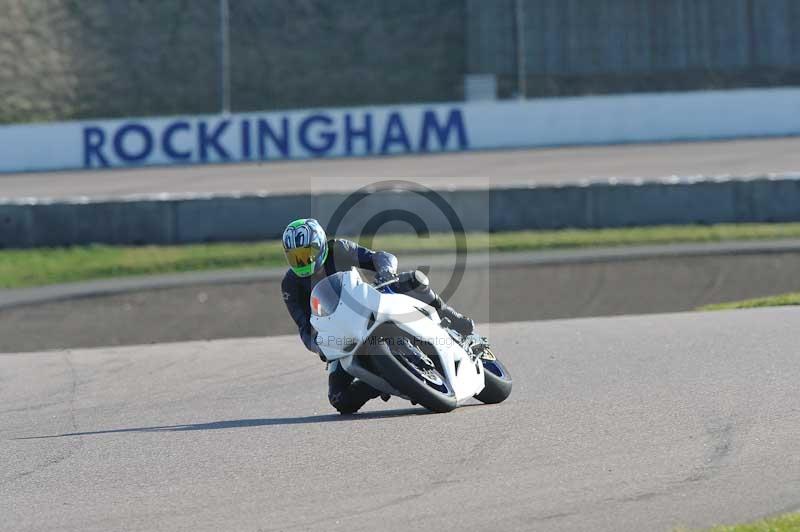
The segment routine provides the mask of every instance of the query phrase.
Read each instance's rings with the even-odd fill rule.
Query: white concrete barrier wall
[[[0,172],[5,172],[176,164],[193,164],[356,156],[579,144],[597,144],[800,134],[800,88],[765,89],[621,95],[515,101],[304,110],[300,111],[68,122],[0,127]]]

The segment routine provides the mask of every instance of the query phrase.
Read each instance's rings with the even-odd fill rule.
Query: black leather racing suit
[[[383,276],[396,274],[397,260],[394,255],[381,251],[373,251],[348,240],[340,239],[328,240],[329,253],[322,268],[310,277],[299,277],[292,270],[288,270],[282,281],[282,294],[290,315],[297,325],[301,339],[307,348],[323,357],[316,341],[316,332],[311,324],[310,296],[315,285],[324,278],[338,271],[347,271],[353,266],[374,271]],[[356,380],[339,366],[336,360],[329,374],[329,384],[328,397],[331,404],[341,413],[354,413],[369,400],[379,396],[380,392],[362,381]],[[426,285],[422,286],[408,284],[407,294],[429,304],[441,303],[441,299]]]

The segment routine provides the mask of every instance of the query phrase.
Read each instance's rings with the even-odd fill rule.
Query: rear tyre
[[[512,379],[505,367],[494,355],[489,348],[481,359],[484,367],[485,387],[481,392],[474,397],[485,404],[495,404],[500,403],[507,399],[511,392],[513,383]]]
[[[392,325],[378,328],[370,354],[373,354],[372,362],[380,374],[398,390],[415,402],[434,412],[443,413],[449,412],[456,408],[455,393],[432,362],[419,347],[398,328]]]

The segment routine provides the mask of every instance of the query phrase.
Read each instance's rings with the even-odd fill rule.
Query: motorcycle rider
[[[285,256],[290,267],[282,281],[282,295],[290,315],[297,325],[301,339],[306,347],[326,361],[316,339],[316,332],[311,324],[310,296],[315,285],[324,278],[338,271],[347,271],[353,266],[376,272],[376,281],[380,283],[395,280],[397,291],[416,298],[436,309],[441,318],[446,319],[452,329],[463,335],[472,334],[475,323],[450,307],[430,288],[427,277],[419,271],[397,274],[397,260],[395,256],[384,251],[373,251],[349,240],[341,239],[328,240],[325,231],[314,218],[293,220],[287,227],[282,238]],[[338,361],[334,361],[329,369],[329,384],[328,397],[332,406],[342,414],[353,414],[368,401],[381,395],[379,391],[362,381],[356,379],[341,368]]]

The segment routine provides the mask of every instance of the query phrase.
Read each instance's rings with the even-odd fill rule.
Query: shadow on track
[[[130,428],[68,433],[54,435],[14,438],[14,440],[28,440],[97,435],[133,432],[173,432],[203,430],[212,430],[281,425],[289,425],[368,420],[432,414],[429,410],[421,408],[409,408],[385,411],[377,411],[348,415],[332,414],[301,417],[247,419],[220,421],[206,423]]]

